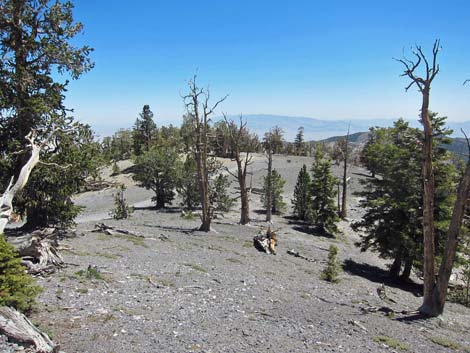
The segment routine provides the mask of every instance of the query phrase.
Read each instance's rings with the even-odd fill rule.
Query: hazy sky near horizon
[[[231,114],[270,114],[311,117],[321,119],[414,118],[419,114],[420,97],[415,88],[405,93],[408,78],[400,77],[404,67],[393,59],[409,53],[412,46],[419,43],[430,56],[434,40],[440,37],[442,48],[439,57],[441,71],[434,83],[431,95],[431,109],[447,116],[452,120],[470,120],[470,85],[462,86],[463,81],[470,77],[470,2],[466,0],[435,1],[431,0],[402,1],[340,0],[323,1],[305,0],[278,1],[256,0],[223,1],[219,0],[182,1],[138,0],[132,2],[120,0],[75,0],[75,19],[84,23],[84,33],[76,41],[94,47],[92,57],[96,65],[94,69],[69,85],[66,104],[75,110],[75,116],[103,132],[132,126],[144,104],[150,104],[157,121],[178,123],[184,111],[181,95],[186,92],[188,79],[197,71],[201,85],[209,85],[213,99],[230,94],[219,110]]]

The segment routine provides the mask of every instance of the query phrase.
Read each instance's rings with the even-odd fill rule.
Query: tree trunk
[[[42,146],[34,143],[34,138],[31,134],[26,137],[30,142],[31,154],[28,161],[23,166],[14,185],[13,182],[13,176],[9,185],[0,199],[0,234],[3,233],[6,226],[13,211],[13,200],[17,193],[22,190],[25,186],[28,180],[33,169],[39,161],[39,157]]]
[[[347,217],[347,167],[349,151],[348,150],[349,136],[349,132],[350,130],[348,126],[348,133],[347,133],[345,142],[344,159],[343,164],[344,162],[343,171],[343,177],[342,194],[341,213],[340,215],[343,219]]]
[[[435,184],[432,159],[433,139],[433,129],[432,122],[428,114],[429,100],[429,89],[427,86],[423,92],[423,99],[421,111],[421,119],[424,129],[423,164],[423,222],[424,266],[423,271],[424,289],[423,304],[420,309],[420,311],[427,314],[435,311],[435,306],[433,294],[435,283],[435,251],[434,228],[434,206]]]
[[[266,193],[266,222],[271,222],[272,218],[272,202],[273,204],[272,195],[272,150],[270,145],[268,153],[268,183]]]
[[[159,187],[159,190],[157,194],[156,192],[156,208],[157,210],[161,209],[165,207],[165,198],[163,190],[163,187]]]
[[[408,281],[410,278],[411,272],[413,265],[413,260],[410,256],[406,257],[404,268],[402,273],[400,277],[402,281]]]
[[[398,278],[401,270],[402,264],[402,254],[400,250],[395,257],[395,258],[390,268],[389,272],[390,276],[394,278]]]
[[[242,163],[239,155],[237,155],[236,159],[238,171],[238,180],[240,189],[241,203],[241,209],[240,224],[245,225],[250,222],[249,211],[249,198],[248,191],[246,185],[246,164],[244,169],[242,166]]]
[[[466,167],[464,175],[463,175],[458,188],[457,199],[454,205],[451,222],[449,227],[444,255],[439,270],[437,280],[432,288],[429,296],[423,303],[419,310],[426,315],[435,316],[439,315],[443,313],[444,307],[446,301],[448,285],[452,271],[454,261],[458,243],[458,239],[461,228],[466,206],[467,200],[470,194],[470,161],[468,161]]]
[[[208,126],[207,117],[204,115],[204,119],[200,128],[200,139],[201,143],[200,148],[198,168],[198,173],[200,181],[201,195],[202,217],[202,223],[199,230],[206,232],[210,231],[211,225],[210,201],[209,198],[209,181],[207,165],[207,142]]]

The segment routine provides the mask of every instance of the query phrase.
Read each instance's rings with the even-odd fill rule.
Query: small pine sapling
[[[115,176],[119,174],[120,173],[120,169],[116,162],[117,161],[114,161],[112,167],[112,176]]]
[[[125,219],[129,218],[133,210],[132,208],[128,206],[127,201],[126,201],[124,196],[124,192],[126,189],[125,185],[121,184],[118,191],[117,192],[114,196],[115,209],[111,211],[111,215],[115,220]]]
[[[338,247],[334,245],[330,245],[329,250],[328,257],[328,261],[326,266],[322,272],[321,275],[321,279],[333,283],[337,283],[339,282],[339,278],[340,268],[337,258],[338,252]]]
[[[0,233],[0,306],[10,306],[22,312],[29,311],[33,306],[35,297],[40,293],[41,289],[30,275],[26,274],[25,269],[21,264],[21,259],[18,255],[13,246],[7,242],[4,236]]]

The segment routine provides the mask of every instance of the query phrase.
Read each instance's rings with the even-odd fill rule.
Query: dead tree
[[[188,84],[189,86],[189,93],[183,97],[184,102],[187,113],[191,120],[193,131],[193,150],[195,157],[197,168],[198,180],[200,188],[200,196],[202,212],[201,217],[201,222],[200,230],[206,232],[210,231],[212,214],[209,196],[210,191],[209,186],[208,150],[209,142],[209,129],[210,117],[219,104],[225,100],[227,96],[219,100],[213,105],[209,105],[210,97],[209,89],[199,88],[196,83],[197,77],[195,74]]]
[[[246,126],[247,125],[246,120],[244,123],[242,116],[240,116],[240,122],[237,127],[236,123],[232,120],[229,121],[225,115],[224,116],[226,125],[228,141],[230,148],[231,159],[237,163],[237,173],[235,174],[227,168],[227,172],[235,178],[236,178],[239,184],[240,191],[241,209],[240,224],[244,225],[250,223],[249,191],[246,180],[248,166],[252,165],[252,153],[256,148],[256,141],[250,134]]]
[[[274,148],[273,144],[273,140],[272,131],[265,134],[264,146],[268,161],[267,176],[266,200],[266,222],[272,222],[272,202],[273,204],[272,195],[272,156],[274,152],[273,149]]]
[[[349,154],[349,143],[350,125],[349,125],[343,148],[343,164],[344,162],[343,169],[342,192],[341,213],[340,215],[343,219],[347,217],[347,186],[348,182],[347,177],[347,166]]]
[[[446,246],[437,277],[436,272],[434,221],[434,206],[435,186],[432,153],[434,131],[432,121],[429,115],[429,107],[431,83],[439,72],[439,66],[436,62],[441,43],[436,39],[433,49],[432,62],[428,61],[419,45],[413,51],[416,60],[401,59],[397,60],[405,66],[405,72],[401,75],[409,77],[411,81],[406,90],[415,85],[422,95],[422,103],[420,117],[424,132],[423,151],[423,165],[422,169],[423,183],[423,229],[424,267],[423,271],[424,289],[423,304],[419,309],[421,313],[431,316],[438,316],[443,312],[447,294],[447,289],[456,253],[457,244],[464,213],[465,205],[470,189],[470,159],[468,160],[465,171],[459,184],[457,198],[455,202],[450,225],[447,234]],[[419,76],[416,72],[424,62],[425,70],[423,77]]]

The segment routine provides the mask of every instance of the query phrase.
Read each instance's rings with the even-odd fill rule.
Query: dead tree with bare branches
[[[402,76],[409,77],[411,81],[406,90],[415,85],[422,95],[422,102],[420,118],[424,130],[422,175],[423,179],[423,230],[424,266],[423,270],[424,288],[423,304],[419,309],[421,313],[431,316],[438,316],[443,312],[447,294],[447,289],[457,249],[457,244],[464,213],[465,205],[470,189],[470,158],[468,162],[457,191],[457,198],[455,202],[450,225],[447,234],[446,246],[437,277],[436,273],[434,211],[435,183],[432,152],[433,146],[434,129],[429,113],[429,108],[431,84],[439,72],[439,67],[437,59],[440,48],[440,41],[436,40],[433,47],[432,60],[428,60],[420,46],[416,46],[413,52],[415,59],[411,60],[405,58],[397,60],[406,67]],[[425,74],[420,76],[417,72],[424,62]]]
[[[237,170],[236,174],[227,168],[227,172],[235,178],[236,178],[239,184],[240,191],[241,209],[240,224],[244,225],[250,223],[249,191],[246,180],[248,168],[252,163],[252,152],[256,150],[257,146],[257,138],[249,133],[246,122],[240,115],[240,121],[238,125],[232,120],[228,120],[226,116],[224,115],[229,148],[230,148],[231,159],[237,163]]]
[[[200,196],[202,212],[201,217],[201,222],[200,230],[206,232],[210,231],[211,225],[211,215],[212,215],[209,195],[210,191],[209,186],[209,172],[208,163],[209,153],[208,149],[209,145],[209,131],[210,117],[214,112],[218,105],[224,101],[229,96],[226,96],[210,105],[210,94],[209,89],[198,87],[197,82],[197,74],[188,83],[189,89],[189,93],[182,97],[186,108],[187,114],[192,124],[193,134],[192,133],[193,151],[195,157],[197,168],[198,180],[200,188]]]
[[[344,219],[347,217],[347,186],[348,182],[347,173],[348,166],[349,148],[350,123],[348,126],[348,131],[345,139],[344,142],[343,151],[342,149],[343,157],[343,170],[342,187],[341,208],[340,217]]]

